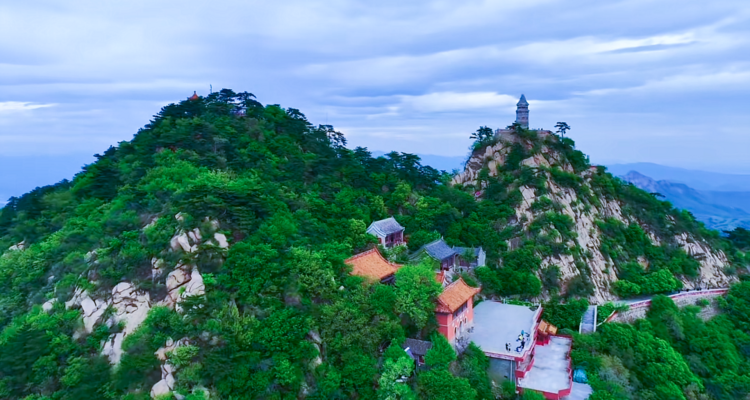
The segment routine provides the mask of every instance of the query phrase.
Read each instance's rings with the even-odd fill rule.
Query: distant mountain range
[[[608,171],[614,175],[619,176],[623,176],[632,171],[636,171],[655,180],[666,180],[675,183],[683,183],[695,189],[700,190],[728,192],[746,192],[750,191],[750,175],[742,174],[730,174],[686,169],[666,166],[650,163],[632,163],[628,164],[615,164],[607,166]]]
[[[710,228],[720,230],[731,230],[737,227],[750,228],[750,191],[739,191],[697,190],[683,183],[679,183],[668,180],[655,180],[639,172],[631,170],[621,178],[646,191],[661,194],[676,207],[690,211],[697,219],[703,222]],[[731,176],[733,175],[715,174],[718,175]],[[723,182],[730,182],[729,178]]]

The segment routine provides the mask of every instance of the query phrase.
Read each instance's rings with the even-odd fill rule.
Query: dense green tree
[[[439,368],[419,374],[418,378],[420,397],[426,400],[450,400],[461,399],[472,400],[476,399],[476,390],[472,388],[468,380],[454,376],[446,369]]]
[[[435,300],[442,290],[441,285],[435,280],[435,270],[429,261],[425,261],[418,265],[401,267],[396,273],[396,308],[400,314],[405,316],[420,330],[425,327],[431,318],[434,318]]]
[[[425,356],[425,364],[429,367],[435,369],[448,369],[450,366],[457,358],[455,351],[449,342],[443,335],[437,333],[432,336],[432,346]]]
[[[417,398],[409,385],[407,384],[407,380],[412,373],[414,366],[414,361],[405,354],[396,360],[390,359],[386,359],[383,367],[383,371],[378,382],[379,386],[378,391],[378,399],[383,400],[412,400]]]

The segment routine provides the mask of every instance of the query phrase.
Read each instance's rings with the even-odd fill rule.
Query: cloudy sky
[[[451,156],[466,155],[470,133],[480,126],[503,127],[513,122],[516,99],[524,92],[530,103],[532,127],[550,128],[558,121],[567,121],[579,148],[591,156],[593,162],[605,164],[644,161],[673,166],[750,174],[750,1],[641,0],[615,1],[576,0],[416,1],[252,1],[132,0],[125,2],[69,1],[0,2],[0,160],[1,174],[37,180],[25,165],[31,160],[39,173],[71,174],[109,146],[131,138],[162,105],[184,99],[195,91],[205,96],[210,87],[253,92],[261,103],[301,109],[313,123],[331,124],[346,134],[352,146]]]

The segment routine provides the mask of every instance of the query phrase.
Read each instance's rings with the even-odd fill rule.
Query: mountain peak
[[[539,262],[513,272],[520,274],[534,273],[541,281],[548,280],[541,297],[548,297],[556,290],[553,282],[557,282],[559,292],[567,296],[584,296],[598,303],[652,291],[657,285],[664,285],[659,291],[706,284],[717,287],[725,285],[734,280],[723,271],[729,262],[722,251],[713,251],[697,229],[675,235],[674,225],[689,227],[695,225],[671,205],[645,192],[658,192],[661,184],[676,188],[679,184],[656,181],[636,171],[630,171],[624,180],[636,185],[627,185],[601,168],[590,165],[586,156],[574,148],[574,141],[543,131],[520,130],[500,129],[490,142],[478,143],[464,170],[453,178],[452,184],[473,193],[480,201],[503,202],[512,209],[500,229],[506,237],[509,252],[503,258],[503,269],[496,271],[498,281],[514,280],[507,269],[517,268],[516,255],[527,261],[532,254]],[[681,247],[686,254],[698,253],[688,243],[697,243],[702,255],[696,269],[674,270],[671,277],[655,274],[663,267],[657,253],[671,254]],[[640,265],[644,269],[627,282],[625,265]],[[629,243],[625,231],[632,236],[633,243]],[[549,281],[549,275],[557,277]]]

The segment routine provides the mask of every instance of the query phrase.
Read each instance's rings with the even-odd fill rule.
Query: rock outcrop
[[[90,334],[97,323],[105,322],[111,327],[121,325],[122,331],[112,335],[103,343],[102,354],[108,357],[113,365],[119,363],[122,353],[122,342],[125,336],[136,330],[146,318],[151,307],[150,297],[148,293],[138,290],[129,282],[121,282],[112,289],[111,296],[104,299],[92,298],[87,291],[80,289],[76,290],[72,299],[65,303],[66,307],[80,306],[83,314],[84,331]],[[112,310],[112,316],[105,321],[100,321],[110,306]],[[51,309],[54,301],[50,300],[43,305],[44,310]]]
[[[202,275],[198,271],[197,267],[179,264],[167,277],[166,283],[167,295],[161,304],[173,308],[179,309],[179,303],[188,296],[199,296],[205,294],[205,286]]]
[[[26,245],[25,241],[22,241],[18,243],[9,247],[8,251],[17,251],[24,250],[26,249]]]
[[[693,288],[699,286],[711,288],[727,287],[737,279],[726,275],[725,270],[730,265],[725,253],[721,250],[715,251],[710,248],[707,243],[696,239],[686,233],[681,233],[675,237],[676,243],[689,255],[696,259],[701,264],[699,280],[697,284],[690,282],[684,282],[686,287]]]
[[[118,364],[122,355],[122,344],[126,336],[135,331],[146,319],[151,307],[151,297],[149,293],[138,289],[130,282],[121,282],[111,289],[111,295],[95,296],[80,288],[76,289],[72,298],[65,303],[67,309],[79,305],[82,311],[83,330],[77,333],[77,337],[85,333],[90,334],[97,323],[105,323],[111,327],[117,326],[121,327],[120,331],[112,335],[102,343],[102,354],[108,357],[112,364]],[[180,304],[188,296],[201,296],[205,294],[205,284],[197,266],[179,263],[165,278],[167,296],[157,304],[181,311]],[[230,246],[225,235],[216,231],[219,227],[219,221],[205,219],[213,233],[206,239],[198,227],[189,231],[180,231],[170,239],[170,250],[191,253],[196,252],[201,244],[205,243],[225,249]],[[169,367],[163,367],[163,380],[153,388],[155,392],[162,394],[172,390],[173,384]],[[151,278],[155,280],[163,276],[167,270],[165,260],[154,256],[151,261]],[[87,277],[96,285],[97,250],[93,250],[85,255],[85,261],[91,268]],[[55,299],[43,303],[42,308],[46,311],[52,310]],[[155,225],[159,218],[152,218],[147,227]],[[180,213],[174,217],[179,221],[185,221]],[[103,320],[108,309],[111,308],[111,316]],[[21,242],[16,250],[22,250],[24,246]],[[166,346],[178,346],[180,342]]]
[[[188,338],[183,338],[175,342],[172,338],[169,338],[163,347],[160,348],[154,353],[161,363],[161,380],[154,384],[150,392],[151,397],[154,398],[171,394],[174,389],[175,382],[174,373],[177,369],[168,360],[168,354],[176,349],[176,348],[187,345],[190,343]]]
[[[729,263],[724,252],[712,250],[706,242],[684,234],[674,238],[659,238],[648,226],[625,214],[620,200],[600,198],[595,202],[585,201],[575,189],[558,184],[552,176],[551,169],[558,169],[568,174],[576,172],[573,166],[550,143],[559,139],[547,131],[537,131],[537,139],[523,138],[509,130],[501,130],[496,133],[497,142],[474,152],[467,162],[464,170],[452,178],[451,184],[473,189],[477,198],[481,198],[488,181],[479,178],[486,175],[491,179],[499,177],[505,173],[502,169],[514,147],[521,146],[530,155],[519,163],[522,168],[529,168],[544,177],[545,189],[541,195],[534,187],[523,185],[517,187],[522,198],[515,208],[515,220],[507,223],[515,225],[522,236],[509,241],[509,248],[513,249],[522,243],[524,234],[528,234],[528,227],[542,215],[543,211],[534,211],[533,205],[543,196],[556,206],[554,211],[569,216],[575,224],[574,237],[563,244],[559,235],[551,235],[568,248],[579,248],[585,256],[577,263],[573,255],[563,254],[542,258],[542,268],[554,265],[560,269],[563,288],[582,273],[594,284],[594,294],[588,299],[594,303],[601,303],[618,298],[611,290],[613,284],[618,278],[614,262],[601,251],[602,233],[595,222],[612,218],[627,224],[639,223],[654,245],[674,241],[701,264],[700,277],[695,280],[682,279],[686,288],[702,287],[725,287],[735,280],[724,272]],[[592,178],[596,171],[595,166],[577,173],[582,189],[593,193]],[[580,261],[585,262],[585,268],[581,268]],[[554,228],[546,228],[545,233]]]
[[[91,297],[88,292],[79,288],[75,290],[73,298],[65,303],[66,308],[70,308],[74,306],[80,306],[82,311],[84,327],[86,333],[91,333],[95,324],[97,323],[106,310],[109,304],[106,300],[96,299]]]

